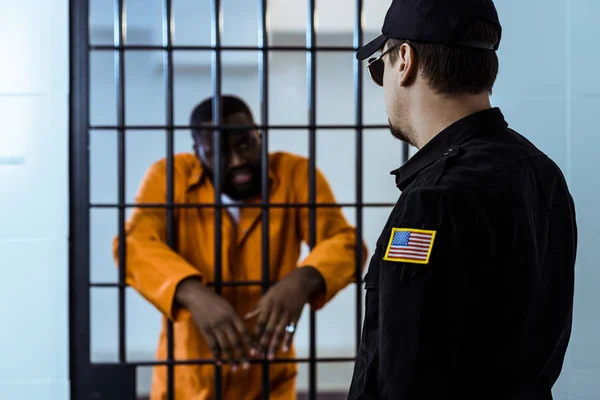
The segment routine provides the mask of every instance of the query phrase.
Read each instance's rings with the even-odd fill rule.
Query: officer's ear
[[[399,82],[401,86],[408,86],[415,80],[418,74],[418,67],[416,53],[414,49],[409,42],[405,42],[400,46],[398,50],[393,50],[398,52],[396,69],[399,76]]]

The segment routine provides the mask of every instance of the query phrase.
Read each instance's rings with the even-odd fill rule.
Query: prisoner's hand
[[[248,351],[251,342],[250,335],[241,319],[233,308],[227,301],[205,286],[198,280],[194,278],[189,278],[180,283],[177,290],[176,298],[179,303],[189,310],[195,322],[207,341],[218,364],[221,365],[221,361],[229,361],[234,372],[240,364],[244,369],[248,368]]]
[[[306,303],[314,296],[322,293],[325,289],[325,284],[322,276],[317,270],[311,267],[303,267],[295,270],[271,288],[261,299],[254,310],[246,315],[245,320],[258,316],[255,328],[252,354],[261,357],[267,357],[272,360],[281,344],[283,352],[287,352],[291,346],[296,326]]]

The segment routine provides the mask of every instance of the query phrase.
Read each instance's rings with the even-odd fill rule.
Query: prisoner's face
[[[221,131],[221,176],[222,192],[236,200],[243,200],[259,195],[261,186],[260,165],[261,165],[260,136],[256,129],[231,129]],[[206,128],[194,136],[196,154],[207,171],[213,178],[215,170],[213,157],[216,150],[213,141],[213,131]],[[223,119],[222,125],[254,125],[252,118],[244,113],[237,113]]]

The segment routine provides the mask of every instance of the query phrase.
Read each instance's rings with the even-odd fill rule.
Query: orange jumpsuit
[[[126,282],[162,312],[164,317],[156,355],[157,360],[167,360],[166,318],[174,321],[174,352],[176,360],[212,358],[211,351],[187,310],[176,306],[174,296],[178,283],[187,277],[198,276],[205,282],[214,282],[214,208],[175,208],[176,252],[166,245],[166,210],[162,208],[135,208],[126,226]],[[311,265],[323,275],[326,285],[325,295],[309,304],[313,310],[318,310],[355,279],[355,229],[349,225],[340,208],[326,207],[316,209],[316,245],[307,258],[299,262],[301,243],[309,238],[309,212],[307,207],[297,208],[270,208],[269,242],[270,279],[281,279],[298,266]],[[222,281],[261,281],[261,208],[242,208],[239,224],[235,224],[224,209],[222,216]],[[270,203],[307,203],[309,190],[309,164],[306,158],[282,152],[269,155]],[[201,165],[194,154],[177,154],[174,158],[174,202],[179,203],[214,203],[214,188],[203,172]],[[214,398],[214,365],[176,365],[175,370],[175,400],[201,400]],[[236,400],[259,399],[262,391],[262,366],[254,363],[250,369],[232,372],[227,364],[223,366],[223,398]],[[164,203],[166,199],[166,159],[150,166],[136,196],[136,203]],[[270,365],[271,400],[291,400],[296,398],[297,364],[274,363]],[[261,286],[223,287],[222,295],[241,316],[252,310],[262,295]],[[166,399],[166,366],[156,366],[153,373],[151,400]],[[325,177],[317,170],[316,199],[317,203],[335,203],[335,198]],[[294,358],[294,347],[287,353],[279,352],[276,357]],[[118,264],[118,238],[114,238],[114,257]],[[366,260],[367,249],[363,242],[362,269]],[[251,333],[255,320],[246,322]]]

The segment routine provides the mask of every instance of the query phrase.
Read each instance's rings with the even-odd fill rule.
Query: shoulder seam
[[[491,169],[482,174],[482,178],[488,177],[492,174],[514,165],[519,162],[529,159],[542,158],[548,159],[547,155],[543,153],[539,153],[537,154],[524,156],[516,159],[507,164]],[[476,186],[474,183],[456,182],[457,187],[472,188]],[[436,188],[433,185],[432,188]]]

